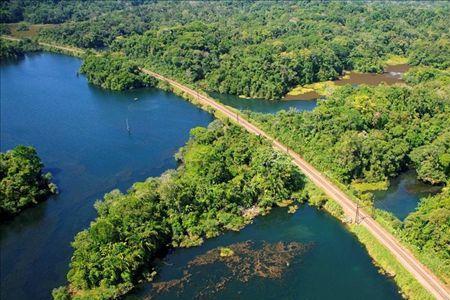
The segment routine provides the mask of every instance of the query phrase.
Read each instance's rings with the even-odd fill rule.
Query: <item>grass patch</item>
[[[41,29],[46,28],[53,28],[59,25],[54,24],[36,24],[28,25],[28,28],[25,30],[20,30],[22,25],[21,23],[11,23],[6,25],[8,26],[8,27],[11,32],[11,36],[22,39],[25,38],[32,38],[37,37],[38,34]]]
[[[385,181],[373,182],[374,183],[362,182],[352,182],[351,185],[355,190],[362,193],[365,192],[370,191],[385,190],[389,187],[389,183],[386,179]]]
[[[304,85],[300,85],[296,87],[288,93],[287,94],[286,96],[300,96],[309,93],[314,92],[321,96],[329,96],[333,93],[336,88],[334,81],[324,81],[322,82],[318,82]]]
[[[289,96],[298,96],[309,92],[313,92],[315,90],[312,88],[308,88],[304,86],[300,85],[296,87],[286,94]]]
[[[408,62],[408,58],[406,57],[401,56],[397,55],[392,55],[388,57],[384,63],[384,65],[396,65],[407,64]]]

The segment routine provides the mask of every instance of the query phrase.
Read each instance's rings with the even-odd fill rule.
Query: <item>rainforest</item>
[[[226,298],[266,291],[261,297],[270,298],[271,291],[287,297],[304,294],[305,298],[352,298],[344,283],[358,282],[361,293],[370,299],[448,299],[450,284],[450,51],[449,23],[450,6],[447,2],[237,1],[158,1],[8,0],[0,3],[2,101],[1,208],[2,289],[7,290],[1,299],[13,299],[18,290],[18,298],[97,299],[164,297],[179,299],[197,297]],[[285,287],[290,280],[298,283],[307,273],[315,282],[337,280],[335,294],[317,288],[304,277],[296,290]],[[34,243],[43,251],[58,238],[62,250],[52,257],[40,260],[29,251]],[[47,275],[41,283],[30,263],[38,260]],[[351,244],[351,256],[340,266],[334,264]],[[221,274],[220,262],[229,268],[235,276]],[[326,227],[336,234],[331,236],[317,229]],[[326,251],[323,244],[340,245]],[[20,282],[31,282],[29,292]],[[214,290],[218,294],[205,294],[205,289]],[[359,267],[367,276],[354,273]],[[76,218],[68,215],[80,208]],[[273,249],[280,249],[280,256],[274,256]],[[312,270],[311,261],[322,269]]]

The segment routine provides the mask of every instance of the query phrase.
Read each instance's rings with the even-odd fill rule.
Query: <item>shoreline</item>
[[[213,114],[217,118],[222,119],[224,118],[229,120],[234,123],[235,121],[226,114],[205,104],[200,101],[199,96],[197,99],[182,89],[177,89],[174,87],[164,83],[164,81],[159,78],[159,83],[156,87],[165,90],[169,90],[182,97],[186,100],[206,111]],[[377,259],[377,255],[370,251],[369,246],[376,248],[374,245],[371,245],[372,241],[378,242],[372,234],[368,232],[370,239],[364,237],[364,232],[358,229],[353,230],[349,226],[349,231],[354,233],[362,244],[366,246],[369,255],[390,275],[389,265],[385,264],[379,256]],[[83,50],[69,47],[60,46],[39,42],[40,45],[47,47],[46,51],[60,53],[77,57],[81,57],[84,52]],[[419,298],[414,298],[415,296],[414,290],[409,289],[407,284],[409,280],[395,281],[402,291],[412,299],[422,299],[423,295],[421,291],[417,296]],[[396,261],[402,269],[398,269],[396,278],[402,274],[401,277],[406,276],[412,278],[414,282],[417,282],[421,289],[425,290],[408,271],[406,271],[383,245],[379,244],[380,247],[390,255],[392,260]],[[362,228],[362,225],[354,225],[358,228]],[[201,98],[205,97],[201,94]],[[13,40],[19,40],[18,38]],[[413,292],[413,294],[409,293]]]

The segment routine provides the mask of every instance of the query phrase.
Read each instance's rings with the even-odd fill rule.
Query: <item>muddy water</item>
[[[296,95],[287,95],[282,99],[292,101],[299,101],[297,100],[303,101],[308,100],[306,101],[315,100],[321,97],[322,96],[315,91],[311,91],[302,94]]]
[[[407,64],[402,64],[398,65],[391,65],[386,67],[384,73],[380,74],[373,73],[369,73],[347,72],[345,77],[343,76],[336,80],[332,81],[335,85],[339,86],[343,86],[348,84],[353,85],[358,85],[365,84],[371,86],[379,85],[383,83],[388,85],[392,85],[398,83],[403,83],[402,74],[409,70],[410,66]],[[321,97],[317,92],[313,91],[302,94],[293,96],[287,94],[284,99],[287,100],[309,100],[316,99]]]

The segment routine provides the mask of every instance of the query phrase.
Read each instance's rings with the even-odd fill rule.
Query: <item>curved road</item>
[[[351,199],[328,179],[300,156],[272,137],[229,108],[219,103],[211,98],[200,94],[194,90],[177,82],[152,71],[145,69],[141,69],[141,71],[156,78],[167,82],[182,91],[192,96],[201,104],[215,109],[240,125],[250,132],[264,137],[271,141],[274,148],[286,153],[291,157],[294,164],[298,166],[307,177],[315,184],[319,187],[331,198],[341,205],[345,213],[348,217],[353,218],[356,214],[357,206]],[[417,260],[410,251],[400,244],[396,239],[369,216],[366,212],[359,210],[359,223],[363,226],[384,245],[411,274],[437,299],[442,300],[450,300],[450,292],[438,278],[426,267]]]

